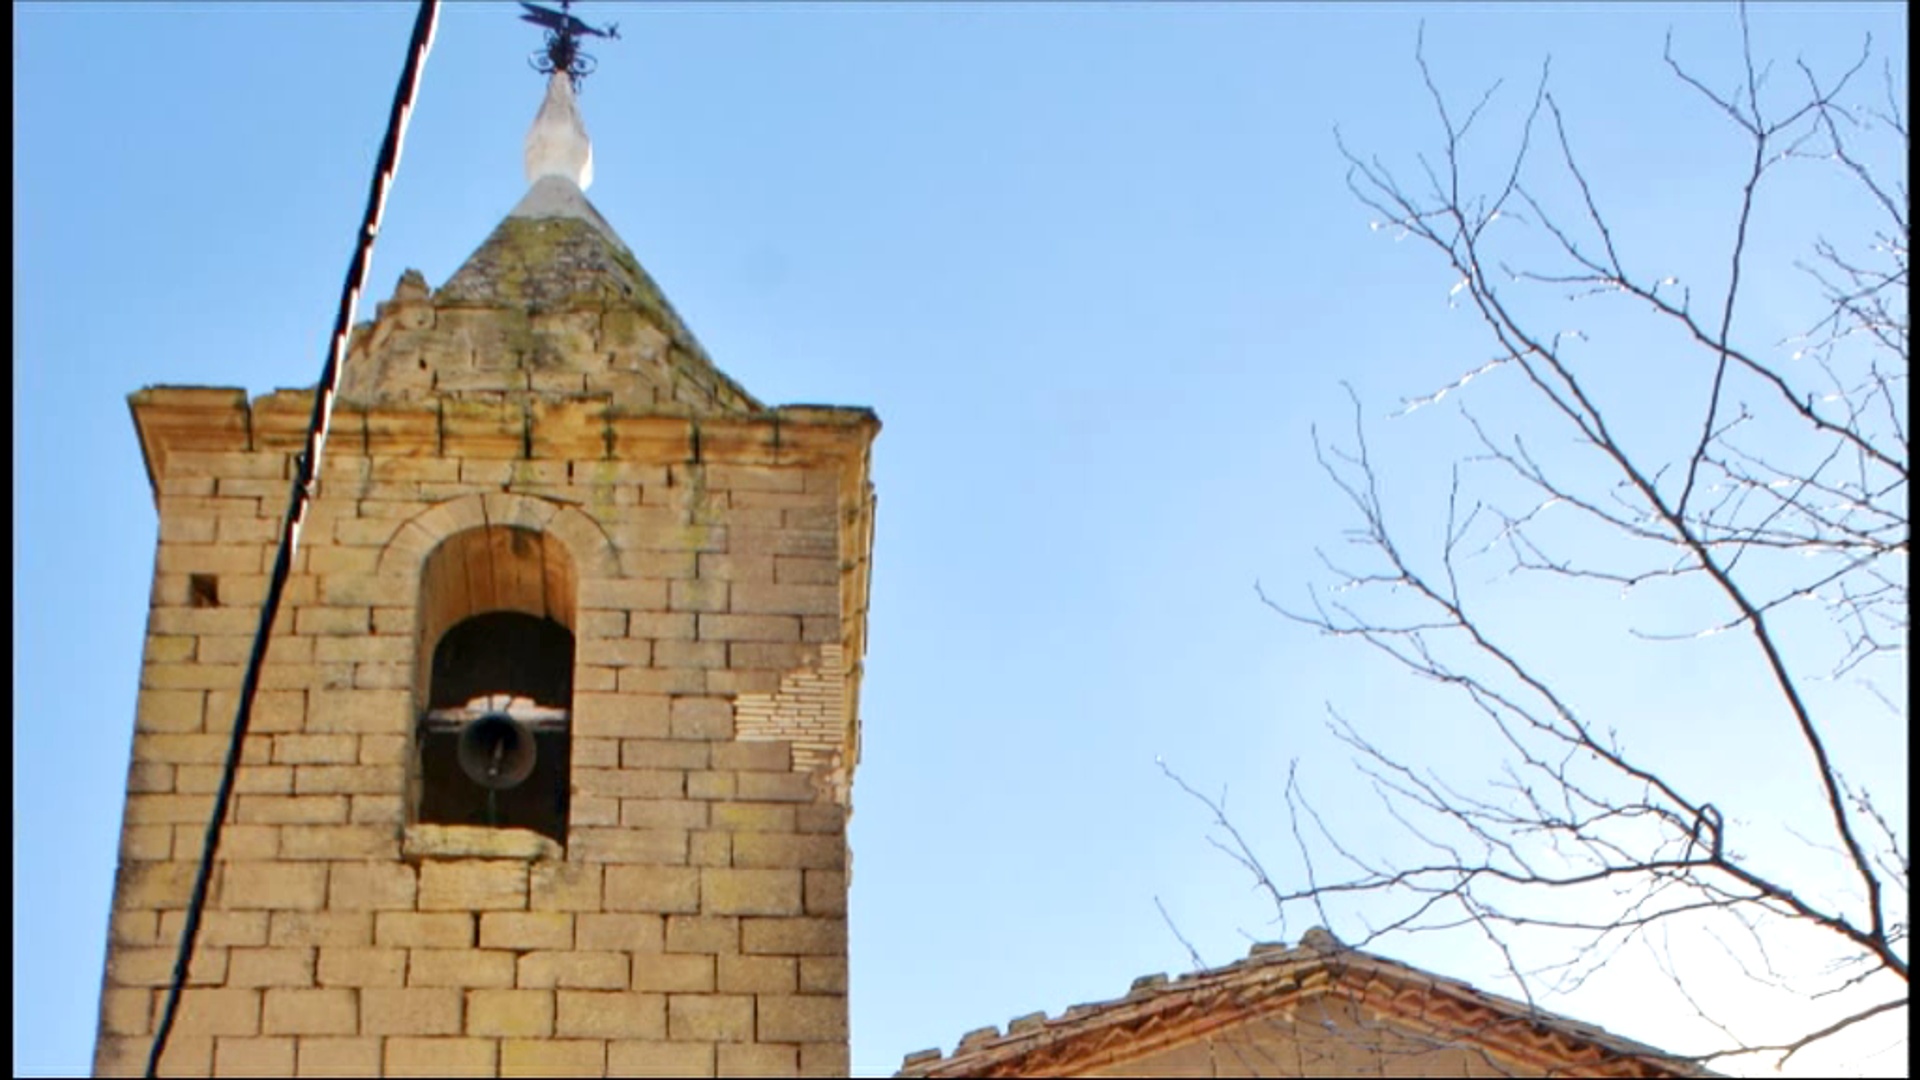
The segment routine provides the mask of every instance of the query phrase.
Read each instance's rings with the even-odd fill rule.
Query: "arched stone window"
[[[421,581],[418,723],[415,742],[413,820],[427,824],[530,829],[565,845],[568,815],[576,573],[564,545],[540,531],[487,525],[447,537],[427,558]]]

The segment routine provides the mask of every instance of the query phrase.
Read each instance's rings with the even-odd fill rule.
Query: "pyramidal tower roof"
[[[431,291],[419,272],[408,270],[373,322],[357,328],[354,351],[343,380],[342,397],[371,404],[468,398],[486,399],[598,397],[624,409],[668,408],[696,413],[759,412],[761,404],[715,366],[631,251],[584,194],[593,179],[592,149],[568,73],[555,70],[526,139],[524,160],[529,190],[441,288]]]

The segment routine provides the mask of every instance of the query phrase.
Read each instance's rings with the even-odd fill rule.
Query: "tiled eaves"
[[[1228,1025],[1297,1008],[1313,998],[1336,995],[1405,1034],[1469,1045],[1510,1068],[1550,1075],[1613,1076],[1712,1076],[1694,1063],[1600,1029],[1342,945],[1324,930],[1309,930],[1298,947],[1256,944],[1247,958],[1230,965],[1169,979],[1164,974],[1139,978],[1124,998],[1072,1006],[1055,1019],[1036,1012],[1010,1021],[1004,1033],[992,1026],[967,1033],[950,1056],[933,1049],[907,1056],[898,1075],[912,1077],[1070,1075],[1182,1045]]]

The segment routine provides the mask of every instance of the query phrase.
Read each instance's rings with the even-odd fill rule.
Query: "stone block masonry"
[[[162,1075],[835,1075],[847,1068],[845,824],[855,761],[871,511],[866,454],[877,425],[863,410],[791,409],[699,415],[564,395],[489,414],[478,397],[445,411],[408,401],[342,407],[275,632],[183,1006]],[[307,394],[283,392],[250,404],[238,391],[156,387],[132,399],[161,518],[96,1060],[99,1075],[137,1075],[152,1043],[273,546]],[[503,603],[561,622],[574,639],[569,827],[562,845],[528,834],[482,841],[414,821],[421,780],[413,739],[435,641],[454,623]],[[527,574],[430,578],[430,555],[472,537],[537,537]]]

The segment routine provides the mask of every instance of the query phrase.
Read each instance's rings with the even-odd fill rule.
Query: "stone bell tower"
[[[412,271],[354,336],[318,487],[272,639],[194,961],[161,1075],[847,1075],[846,820],[860,738],[857,711],[873,520],[868,451],[880,424],[866,408],[764,405],[716,368],[618,236],[585,197],[592,157],[566,75],[555,73],[527,144],[529,192],[437,292]],[[117,1076],[143,1069],[170,974],[312,394],[153,386],[130,398],[159,513],[159,534],[95,1068]]]

